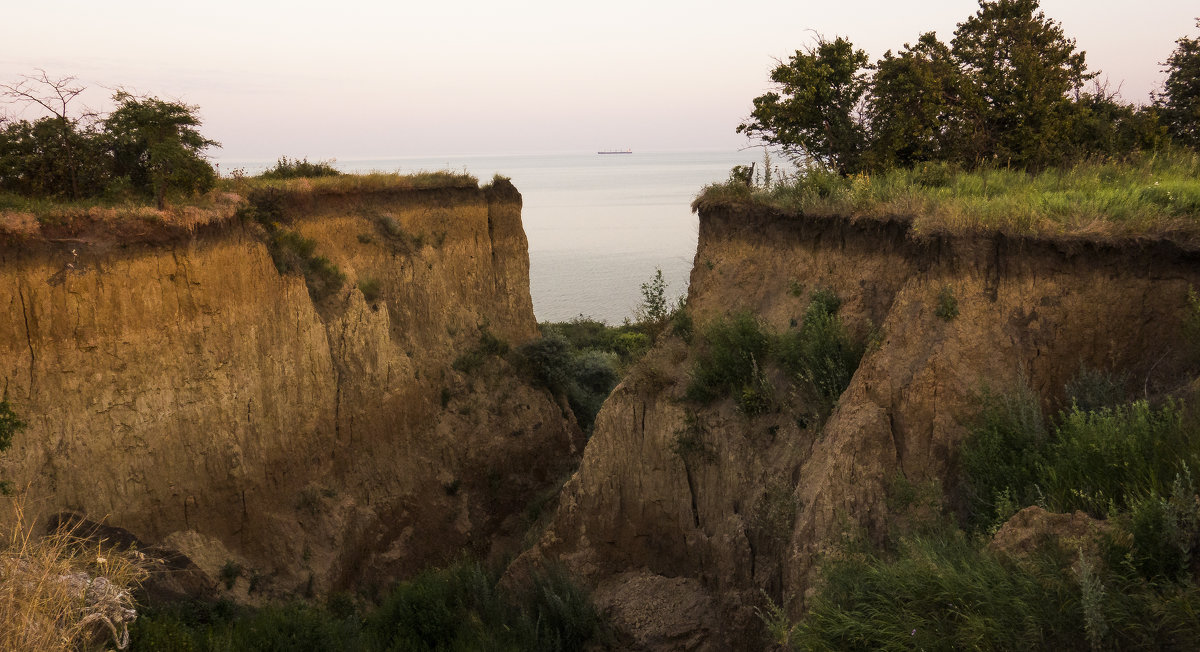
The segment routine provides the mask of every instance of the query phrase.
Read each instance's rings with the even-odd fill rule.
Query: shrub
[[[982,543],[952,530],[937,536],[903,538],[894,557],[871,553],[833,558],[822,567],[823,585],[794,636],[797,649],[1084,649],[1089,642],[1100,644],[1092,649],[1173,649],[1190,647],[1200,632],[1194,609],[1200,601],[1200,590],[1192,583],[1157,587],[1127,572],[1122,564],[1106,562],[1121,557],[1119,546],[1104,552],[1105,559],[1094,560],[1085,556],[1073,565],[1072,553],[1047,540],[1025,558],[1017,559],[988,550]]]
[[[477,345],[459,356],[452,364],[452,368],[463,373],[470,374],[484,364],[488,358],[502,356],[508,353],[510,347],[507,343],[493,335],[486,327],[481,326],[479,339]]]
[[[235,584],[237,579],[242,576],[244,568],[239,563],[229,558],[225,563],[220,570],[219,575],[227,590],[231,590]]]
[[[1062,416],[1054,441],[1046,448],[1044,459],[1036,468],[1036,482],[1042,486],[1049,505],[1058,510],[1082,509],[1099,518],[1112,511],[1128,509],[1136,499],[1147,496],[1170,496],[1175,476],[1191,468],[1200,468],[1200,439],[1193,424],[1187,421],[1179,404],[1170,401],[1157,410],[1141,399],[1126,407],[1106,408],[1091,412],[1074,408]]]
[[[690,380],[685,390],[685,399],[699,403],[710,403],[723,395],[731,395],[740,398],[748,387],[751,395],[761,394],[768,386],[759,365],[768,361],[770,349],[770,337],[755,317],[747,312],[741,312],[732,316],[729,320],[719,319],[710,324],[704,332],[705,349],[697,358],[690,375]]]
[[[565,398],[582,429],[589,435],[601,406],[619,379],[617,353],[599,348],[577,348],[555,324],[542,327],[543,337],[523,344],[516,351],[515,359],[519,367],[532,382],[549,390],[556,395]]]
[[[382,290],[381,283],[376,279],[372,277],[365,277],[359,280],[357,286],[367,303],[374,303],[380,298]]]
[[[950,321],[957,317],[959,313],[958,302],[949,286],[944,286],[939,293],[937,301],[937,306],[935,310],[935,315],[945,321]]]
[[[994,523],[998,513],[1007,510],[1005,503],[1011,500],[1021,506],[1033,504],[1038,498],[1035,486],[1038,479],[1037,467],[1043,458],[1043,449],[1048,437],[1037,396],[1025,386],[1010,394],[998,394],[985,390],[981,396],[982,410],[961,448],[961,461],[964,473],[964,486],[969,513],[968,522],[980,530]]]
[[[305,178],[332,176],[339,176],[343,174],[332,166],[333,160],[310,163],[307,158],[301,159],[291,159],[282,155],[276,162],[275,167],[261,173],[259,177],[265,179],[280,179]]]
[[[576,650],[600,634],[600,620],[587,597],[564,572],[556,569],[533,573],[527,585],[511,592],[499,589],[495,578],[476,562],[460,562],[446,569],[427,571],[398,586],[366,621],[366,629],[377,649],[410,650],[486,649],[543,651]]]
[[[653,278],[648,282],[641,284],[641,290],[643,301],[638,311],[638,320],[643,324],[657,326],[665,321],[668,315],[666,292],[667,285],[663,277],[661,268],[657,268]]]
[[[1072,406],[1086,412],[1106,407],[1112,407],[1124,402],[1127,376],[1085,367],[1081,368],[1064,387],[1066,407]]]
[[[848,385],[865,351],[865,346],[853,341],[836,314],[841,305],[841,299],[829,289],[818,289],[813,294],[798,331],[781,336],[774,344],[779,360],[807,389],[812,399],[816,401],[822,415],[828,415]]]
[[[26,427],[26,423],[12,410],[7,400],[2,400],[0,404],[0,453],[8,449],[12,443],[13,436]],[[0,480],[0,494],[7,495],[11,494],[11,482],[6,480]]]

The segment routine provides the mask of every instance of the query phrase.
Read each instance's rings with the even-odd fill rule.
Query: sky
[[[595,3],[532,0],[420,2],[368,0],[310,1],[215,0],[193,3],[140,0],[8,2],[0,29],[0,80],[12,81],[39,68],[56,77],[74,75],[90,89],[83,102],[102,111],[115,87],[199,105],[206,135],[224,144],[216,159],[273,159],[281,155],[323,160],[442,155],[552,153],[630,147],[636,151],[731,150],[748,144],[734,129],[749,114],[752,98],[769,89],[768,74],[774,63],[813,43],[817,35],[847,37],[874,60],[931,29],[948,42],[956,25],[974,13],[978,3],[969,0],[859,1],[611,0]],[[1087,63],[1128,101],[1146,102],[1165,77],[1159,70],[1179,37],[1197,35],[1195,0],[1043,0],[1041,7],[1087,52]]]

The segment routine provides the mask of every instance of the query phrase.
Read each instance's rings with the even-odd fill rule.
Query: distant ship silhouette
[[[627,149],[621,149],[603,150],[596,152],[599,154],[632,154],[632,149],[626,148]]]

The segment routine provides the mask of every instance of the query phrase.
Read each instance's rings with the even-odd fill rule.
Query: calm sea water
[[[717,151],[713,152],[641,153],[612,155],[584,154],[402,158],[336,161],[337,168],[350,172],[382,171],[465,170],[485,182],[497,173],[510,177],[523,196],[523,220],[530,246],[531,290],[535,313],[539,321],[563,321],[582,315],[616,324],[632,317],[642,298],[640,287],[661,268],[671,297],[684,294],[697,243],[697,221],[689,205],[703,185],[728,178],[730,167],[758,160],[756,151]],[[222,170],[244,167],[251,174],[274,162],[221,160]]]

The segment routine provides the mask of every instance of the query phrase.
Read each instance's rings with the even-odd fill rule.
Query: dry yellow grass
[[[127,625],[136,616],[131,590],[145,575],[138,562],[136,552],[115,550],[81,540],[69,528],[39,537],[20,499],[12,500],[11,525],[0,534],[0,650],[58,651],[123,648],[129,643]]]

